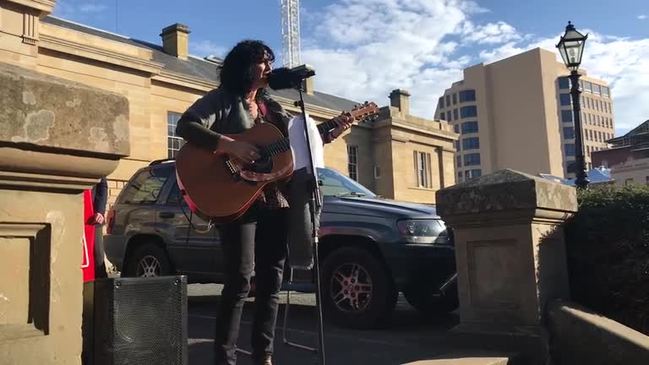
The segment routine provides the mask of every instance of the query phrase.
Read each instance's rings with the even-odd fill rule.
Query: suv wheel
[[[126,263],[124,276],[129,277],[151,277],[171,275],[172,273],[171,264],[165,250],[154,243],[148,242],[139,246],[129,255]]]
[[[394,287],[391,277],[380,261],[376,257],[366,250],[356,248],[346,247],[336,250],[327,256],[322,267],[321,297],[327,314],[338,324],[355,328],[368,328],[385,326],[395,307],[398,294]]]

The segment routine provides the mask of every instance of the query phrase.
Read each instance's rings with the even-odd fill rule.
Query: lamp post
[[[571,92],[575,134],[576,183],[577,188],[586,188],[589,183],[587,176],[582,141],[583,141],[581,124],[580,105],[580,97],[581,91],[579,87],[579,79],[581,75],[577,72],[581,62],[585,43],[588,35],[584,35],[576,30],[573,24],[569,21],[568,25],[566,26],[565,33],[560,39],[559,43],[556,45],[566,66],[570,70]]]

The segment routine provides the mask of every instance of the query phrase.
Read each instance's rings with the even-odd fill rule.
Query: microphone
[[[268,77],[269,85],[270,89],[277,90],[294,88],[296,89],[300,88],[302,81],[307,78],[315,75],[315,70],[309,65],[304,64],[291,68],[284,67],[275,69],[271,71]]]

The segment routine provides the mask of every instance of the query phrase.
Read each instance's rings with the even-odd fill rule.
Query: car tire
[[[325,318],[330,319],[341,326],[362,329],[382,327],[386,326],[395,307],[398,293],[395,289],[391,276],[380,260],[367,250],[349,247],[344,247],[334,251],[326,257],[322,266],[321,298],[324,305]]]
[[[404,295],[409,304],[416,308],[420,313],[428,315],[433,314],[445,314],[458,309],[459,303],[456,284],[446,292],[444,293],[437,293],[433,290],[426,290],[422,288],[412,288],[404,291]]]
[[[171,275],[173,272],[171,263],[165,250],[158,245],[152,242],[147,242],[136,247],[127,257],[127,261],[124,266],[125,268],[123,276],[128,277],[151,277]]]

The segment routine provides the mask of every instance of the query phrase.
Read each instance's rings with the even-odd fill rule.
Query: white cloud
[[[443,90],[462,77],[462,68],[467,66],[471,60],[467,57],[451,57],[459,47],[457,42],[444,38],[459,33],[470,14],[486,11],[472,2],[460,0],[433,1],[425,0],[340,0],[324,9],[320,14],[309,14],[315,25],[306,34],[303,43],[302,58],[304,62],[314,65],[317,71],[316,85],[318,89],[357,100],[371,99],[386,105],[389,92],[396,88],[403,88],[412,92],[411,105],[414,114],[430,118],[434,111],[435,101]]]
[[[224,58],[228,50],[228,48],[208,40],[202,40],[200,41],[190,42],[190,53],[202,57],[211,56],[215,56],[220,58]]]
[[[485,25],[475,26],[471,22],[467,22],[463,30],[464,36],[466,40],[476,42],[480,44],[495,44],[513,41],[519,41],[522,37],[517,32],[514,27],[504,22],[500,21],[495,23],[489,23]]]
[[[432,118],[437,99],[452,82],[462,79],[462,68],[481,62],[489,63],[537,47],[554,50],[560,34],[537,37],[519,32],[514,26],[502,21],[479,24],[472,19],[476,14],[489,11],[468,0],[339,0],[317,13],[308,13],[309,24],[303,23],[302,61],[316,66],[316,87],[320,90],[360,101],[370,99],[386,105],[389,92],[397,87],[411,91],[411,108],[413,114],[427,118]],[[649,118],[649,93],[644,91],[649,83],[649,39],[631,39],[600,35],[591,31],[586,47],[583,66],[591,76],[607,81],[611,85],[618,134]]]
[[[643,14],[640,15],[639,16],[638,14],[637,19],[642,20],[643,20],[647,19],[647,15]]]

